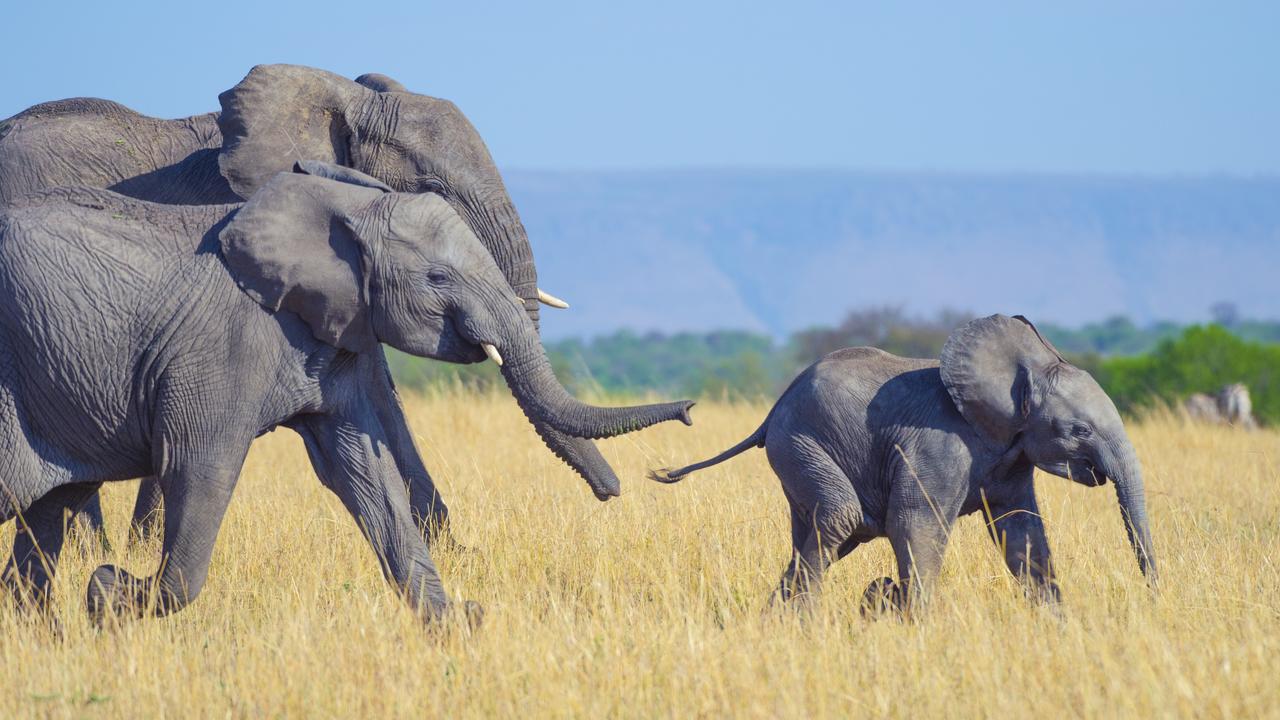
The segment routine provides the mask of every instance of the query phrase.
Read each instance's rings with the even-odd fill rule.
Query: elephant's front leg
[[[325,485],[337,495],[351,514],[376,553],[385,575],[403,594],[410,607],[425,620],[435,620],[444,615],[451,607],[425,540],[416,527],[410,507],[408,490],[389,449],[389,437],[371,408],[362,408],[349,417],[322,415],[308,418],[300,429],[304,434],[316,470]],[[480,606],[468,602],[465,609],[473,625],[480,620]]]
[[[384,356],[383,361],[385,384],[379,383],[370,402],[377,414],[379,423],[386,429],[388,444],[399,471],[406,480],[411,511],[415,520],[431,543],[436,540],[453,541],[449,525],[449,509],[437,489],[416,447]]]
[[[183,608],[196,598],[204,586],[215,541],[252,439],[244,430],[250,423],[233,423],[218,429],[193,427],[190,416],[175,422],[163,423],[156,451],[157,476],[165,507],[163,546],[160,571],[152,577],[137,577],[112,565],[101,565],[91,576],[87,596],[87,604],[91,617],[100,622],[107,614],[141,616],[150,609],[155,615],[165,615]]]
[[[1059,603],[1061,599],[1060,590],[1055,576],[1051,554],[1042,518],[1040,514],[1032,480],[1032,471],[1029,466],[1025,471],[1000,483],[984,493],[984,511],[989,534],[1004,556],[1007,567],[1026,587],[1030,596],[1041,602]]]
[[[894,551],[899,577],[898,586],[889,591],[894,603],[904,612],[910,614],[923,608],[939,574],[953,519],[944,514],[937,504],[938,500],[925,493],[903,493],[891,503],[886,524],[886,533]]]

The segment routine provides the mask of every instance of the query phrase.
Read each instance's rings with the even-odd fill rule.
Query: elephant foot
[[[476,601],[467,600],[462,603],[462,610],[467,622],[468,628],[473,631],[478,629],[482,625],[485,613],[482,605]]]
[[[19,614],[36,625],[49,630],[57,638],[63,638],[62,627],[53,610],[49,582],[41,584],[11,572],[4,579],[4,584],[10,593]]]
[[[449,523],[437,524],[427,523],[420,528],[431,552],[440,551],[462,555],[478,552],[472,547],[461,543],[451,529]]]
[[[890,615],[902,618],[906,604],[906,596],[905,587],[899,584],[889,577],[884,577],[873,581],[866,587],[861,600],[860,611],[863,618],[877,618],[881,616]]]
[[[87,610],[91,620],[95,625],[101,627],[108,619],[131,618],[141,617],[147,610],[151,582],[149,578],[138,578],[112,565],[102,565],[95,570],[89,580],[86,597]]]
[[[442,608],[432,610],[424,614],[423,618],[429,631],[438,635],[443,636],[464,628],[466,632],[474,632],[482,625],[485,613],[482,605],[475,601],[468,600],[459,602],[451,602]]]

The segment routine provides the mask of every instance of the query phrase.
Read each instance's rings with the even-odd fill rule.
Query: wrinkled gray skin
[[[835,351],[807,369],[790,386],[755,433],[718,457],[682,469],[651,474],[652,479],[670,483],[755,447],[763,447],[790,503],[793,552],[774,599],[811,598],[830,564],[872,538],[888,537],[897,559],[898,580],[875,580],[864,596],[864,608],[891,606],[904,609],[923,597],[937,576],[952,525],[959,516],[984,510],[991,536],[1003,553],[1008,567],[1038,599],[1057,603],[1060,594],[1032,480],[1034,467],[1092,487],[1112,479],[1138,564],[1153,587],[1157,578],[1139,463],[1115,406],[1090,375],[1066,362],[1024,318],[996,315],[974,321],[952,333],[938,362],[897,357],[870,347]]]
[[[296,160],[321,160],[355,168],[402,192],[433,192],[443,196],[482,242],[537,326],[538,313],[536,269],[525,229],[482,139],[464,115],[449,101],[411,93],[393,79],[375,73],[362,76],[354,82],[322,70],[288,65],[264,65],[253,68],[244,80],[220,96],[222,112],[171,120],[150,118],[107,100],[80,98],[40,104],[0,123],[0,205],[13,203],[26,193],[59,186],[96,186],[152,202],[195,205],[240,202],[278,172],[289,170]],[[554,453],[597,488],[617,488],[617,478],[593,444],[536,421],[535,428]],[[153,481],[144,481],[135,508],[131,533],[144,533],[152,526],[143,520],[158,513],[160,493]],[[448,508],[434,491],[414,508],[429,528],[447,526]],[[96,493],[85,507],[90,525],[101,529],[101,513]]]
[[[22,517],[6,577],[31,596],[43,600],[63,541],[62,512],[80,505],[102,483],[149,475],[156,476],[165,504],[161,571],[142,579],[106,565],[94,571],[87,596],[91,614],[144,612],[151,591],[160,615],[191,603],[204,583],[214,540],[252,439],[283,424],[302,435],[319,479],[344,502],[376,551],[387,576],[423,618],[437,618],[449,605],[410,506],[416,495],[435,493],[410,440],[380,343],[420,356],[465,363],[484,357],[480,343],[493,344],[506,360],[501,371],[525,413],[558,432],[602,438],[673,418],[687,420],[687,403],[604,409],[578,404],[554,379],[529,314],[513,300],[507,279],[466,224],[437,194],[396,194],[370,177],[333,165],[304,162],[299,174],[282,173],[265,184],[243,207],[154,205],[98,189],[56,189],[0,215],[0,488],[0,520]]]

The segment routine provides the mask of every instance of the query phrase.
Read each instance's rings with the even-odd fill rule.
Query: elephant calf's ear
[[[240,209],[219,235],[222,253],[231,275],[246,293],[269,310],[294,312],[307,324],[316,338],[330,345],[355,352],[367,351],[377,345],[369,320],[365,266],[367,262],[365,248],[350,227],[343,208],[353,204],[352,192],[358,193],[366,204],[376,192],[305,175],[284,173],[273,178]]]
[[[1007,447],[1021,429],[1031,409],[1033,376],[1060,359],[1028,321],[999,314],[971,321],[953,332],[945,344],[940,359],[941,378],[950,396],[961,413],[986,439],[1001,447]]]

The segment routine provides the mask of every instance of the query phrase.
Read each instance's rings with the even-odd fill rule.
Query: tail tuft
[[[672,484],[678,482],[683,479],[686,475],[674,472],[669,468],[663,468],[658,470],[651,470],[647,476],[650,480],[666,484]]]

